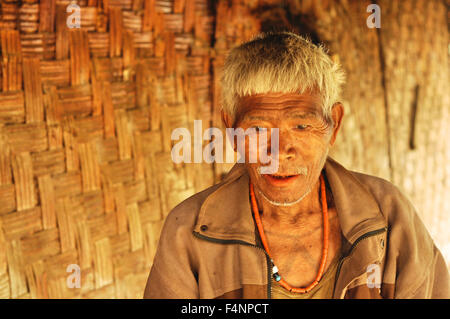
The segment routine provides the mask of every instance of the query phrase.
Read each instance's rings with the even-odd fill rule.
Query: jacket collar
[[[201,206],[194,231],[203,236],[220,240],[244,242],[253,245],[257,245],[257,232],[252,214],[249,198],[249,177],[244,164],[236,163],[218,187],[206,198]],[[352,172],[346,169],[330,157],[328,157],[324,167],[327,179],[332,192],[340,223],[342,234],[351,245],[357,238],[366,233],[386,226],[386,222],[373,195],[365,188]]]

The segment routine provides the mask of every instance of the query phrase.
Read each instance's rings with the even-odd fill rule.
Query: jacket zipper
[[[268,281],[268,285],[267,289],[268,299],[272,298],[271,297],[271,263],[270,258],[267,253],[263,248],[256,245],[251,244],[244,241],[238,240],[229,240],[219,239],[211,237],[205,236],[197,232],[193,231],[194,236],[201,239],[215,243],[226,244],[237,244],[247,246],[254,247],[263,251],[264,255],[266,256],[266,260]]]
[[[335,278],[335,281],[333,291],[333,297],[335,294],[336,284],[339,277],[340,271],[343,263],[345,259],[347,259],[351,254],[355,247],[363,240],[381,233],[385,232],[387,229],[387,227],[383,227],[383,228],[371,231],[364,234],[357,238],[350,248],[349,252],[344,257],[340,259],[337,270]]]

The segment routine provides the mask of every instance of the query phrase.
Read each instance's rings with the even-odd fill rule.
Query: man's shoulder
[[[346,167],[334,159],[329,157],[326,166],[332,174],[335,180],[343,181],[336,184],[346,188],[363,190],[363,192],[368,193],[379,203],[381,201],[388,198],[395,199],[404,199],[406,197],[399,188],[387,179],[366,173],[360,172]],[[348,195],[353,194],[352,190]]]
[[[194,226],[201,208],[206,199],[223,185],[231,182],[241,175],[242,175],[244,169],[243,165],[237,164],[225,175],[221,181],[201,191],[196,193],[182,201],[172,209],[167,216],[166,223],[171,223],[176,222],[176,224],[181,224],[189,227]]]
[[[208,197],[210,195],[218,188],[219,188],[222,183],[218,183],[198,192],[187,198],[174,207],[168,214],[166,218],[166,223],[173,223],[190,227],[194,225],[200,210],[203,204]]]
[[[388,222],[390,228],[396,225],[402,225],[402,228],[417,231],[420,229],[419,233],[425,233],[425,228],[416,208],[409,197],[401,189],[393,183],[383,178],[358,172],[352,171],[351,173],[372,195],[376,201],[381,212]]]
[[[349,171],[359,182],[377,198],[388,196],[405,196],[399,188],[394,184],[390,181],[384,178],[360,172],[354,171]]]

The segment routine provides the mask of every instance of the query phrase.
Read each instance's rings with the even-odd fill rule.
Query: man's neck
[[[257,201],[259,210],[262,211],[261,218],[264,219],[265,223],[274,224],[283,227],[295,226],[299,221],[308,219],[310,217],[317,214],[322,214],[322,207],[320,201],[320,181],[318,180],[307,195],[299,202],[291,206],[280,206],[272,204],[257,191],[254,193]]]

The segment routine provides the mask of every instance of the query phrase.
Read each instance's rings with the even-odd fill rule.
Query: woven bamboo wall
[[[347,166],[393,180],[410,196],[436,240],[443,246],[450,241],[447,233],[449,207],[444,200],[450,189],[448,137],[448,77],[446,48],[448,35],[441,1],[418,1],[421,10],[414,14],[410,0],[400,7],[385,1],[379,5],[391,9],[383,18],[383,28],[370,31],[365,25],[367,2],[324,1],[100,0],[75,1],[80,5],[81,28],[68,29],[66,8],[70,2],[57,0],[2,0],[0,10],[0,48],[1,52],[0,89],[0,298],[141,298],[165,215],[180,201],[218,181],[232,164],[174,164],[170,157],[172,129],[179,127],[192,127],[194,120],[201,119],[204,126],[221,127],[219,78],[225,55],[230,48],[251,37],[259,31],[278,24],[302,31],[308,26],[330,45],[333,58],[340,59],[350,76],[345,92],[346,121],[333,155]],[[81,288],[67,288],[68,264],[80,265],[81,271]],[[410,121],[412,100],[417,110],[413,145],[410,141]],[[421,61],[410,75],[409,58]],[[305,16],[308,24],[296,25]],[[391,38],[392,32],[399,35],[397,42]],[[423,45],[409,46],[420,41]]]
[[[212,165],[200,164],[185,166],[173,166],[170,155],[171,143],[170,134],[173,128],[189,126],[193,119],[201,119],[208,124],[211,120],[211,46],[214,18],[211,5],[206,1],[77,1],[81,8],[81,28],[69,29],[66,24],[68,1],[45,0],[41,1],[3,1],[1,9],[1,40],[2,62],[0,104],[0,223],[0,298],[141,298],[164,217],[172,207],[188,196],[212,184],[214,180]],[[81,267],[81,289],[68,289],[66,266],[74,263]]]

